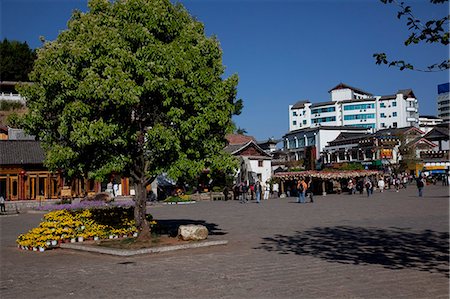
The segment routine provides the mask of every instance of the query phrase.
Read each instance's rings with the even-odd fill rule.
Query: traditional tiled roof
[[[265,157],[270,158],[270,155],[265,152],[262,148],[258,146],[254,140],[252,140],[248,142],[243,144],[230,144],[224,148],[224,151],[234,155],[237,154],[238,154],[249,147],[253,146],[254,147],[256,151],[260,153],[262,157]]]
[[[437,147],[437,145],[435,144],[423,137],[418,137],[414,139],[406,144],[406,148],[415,147],[419,143],[425,144],[432,148],[435,147]]]
[[[386,96],[381,96],[380,99],[381,101],[386,100],[396,99],[397,96],[395,95],[384,95]]]
[[[413,93],[412,89],[402,89],[404,90],[399,90],[398,89],[397,94],[401,94],[405,97],[407,97],[411,95],[414,97],[415,97],[414,93]]]
[[[299,101],[294,104],[291,108],[291,110],[294,109],[301,109],[305,107],[305,104],[307,104],[311,102],[308,100],[301,100],[303,101]]]
[[[368,128],[363,127],[347,126],[334,126],[318,125],[320,126],[304,128],[291,131],[284,135],[283,138],[284,138],[289,135],[295,134],[300,132],[303,133],[314,131],[323,130],[343,130],[356,131],[367,132]]]
[[[434,126],[432,130],[425,135],[424,138],[426,138],[429,140],[449,140],[449,129],[448,125],[436,125],[438,126]]]
[[[23,140],[0,140],[0,165],[9,165],[32,164],[43,164],[45,156],[44,150],[42,148],[39,141]]]
[[[252,136],[248,136],[240,134],[227,134],[225,138],[227,139],[229,145],[240,144],[244,144],[249,142],[250,141],[256,141],[254,137]]]
[[[341,89],[350,89],[359,93],[371,96],[374,95],[370,93],[362,90],[361,89],[350,86],[341,82],[338,85],[328,91],[330,92],[334,90]]]
[[[403,127],[401,128],[390,128],[378,130],[374,135],[376,137],[390,135],[394,136],[398,136],[403,135],[411,131],[415,131],[419,134],[421,135],[425,133],[419,129],[415,127]]]

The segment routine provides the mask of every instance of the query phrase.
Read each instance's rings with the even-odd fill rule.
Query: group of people
[[[267,181],[265,184],[258,181],[254,184],[248,184],[246,180],[245,182],[237,183],[233,187],[234,200],[238,199],[242,203],[248,203],[249,197],[252,201],[255,197],[257,203],[261,203],[261,199],[266,200],[272,197],[278,197],[278,183],[271,184]]]
[[[358,179],[360,180],[353,179],[349,179],[347,184],[347,188],[350,194],[354,194],[358,191],[361,195],[365,190],[368,197],[373,194],[375,188],[378,188],[379,192],[384,192],[384,190],[394,187],[397,193],[401,189],[406,189],[408,185],[412,183],[415,179],[419,197],[423,197],[423,189],[425,185],[425,179],[422,175],[417,178],[413,176],[405,173],[400,173],[402,174],[380,176],[378,179],[372,176]]]

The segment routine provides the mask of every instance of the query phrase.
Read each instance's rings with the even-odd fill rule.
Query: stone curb
[[[143,254],[165,252],[177,250],[196,248],[207,247],[211,246],[224,245],[228,244],[228,240],[222,240],[220,241],[208,241],[204,242],[192,243],[180,245],[166,246],[151,248],[147,248],[135,250],[115,249],[96,246],[92,246],[66,243],[60,244],[60,247],[64,249],[69,249],[83,251],[99,253],[112,255],[119,256],[131,256]]]

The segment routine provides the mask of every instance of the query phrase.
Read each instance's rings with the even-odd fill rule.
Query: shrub
[[[134,209],[131,207],[110,207],[108,208],[94,208],[88,209],[66,210],[67,209],[53,211],[46,214],[38,227],[31,229],[28,233],[19,235],[16,241],[18,245],[27,248],[38,247],[47,248],[51,246],[51,241],[66,240],[73,238],[82,237],[86,239],[95,237],[106,238],[110,235],[120,236],[131,235],[137,232],[134,219]],[[152,220],[153,216],[149,215],[147,217],[152,228],[157,225],[156,221]]]

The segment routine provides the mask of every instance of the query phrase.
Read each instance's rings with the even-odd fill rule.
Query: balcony
[[[407,120],[409,122],[418,122],[418,119],[413,117],[408,117]]]
[[[406,111],[411,112],[417,112],[418,111],[417,108],[413,107],[408,107],[407,106]]]
[[[424,151],[420,152],[420,158],[424,160],[425,161],[449,161],[450,159],[450,151],[448,150],[444,150],[440,151]]]
[[[21,94],[16,94],[4,92],[1,92],[0,95],[0,100],[7,101],[14,101],[18,102],[25,103],[25,102],[24,98],[19,95]]]
[[[414,98],[407,98],[406,101],[411,102],[415,102],[418,100]]]

